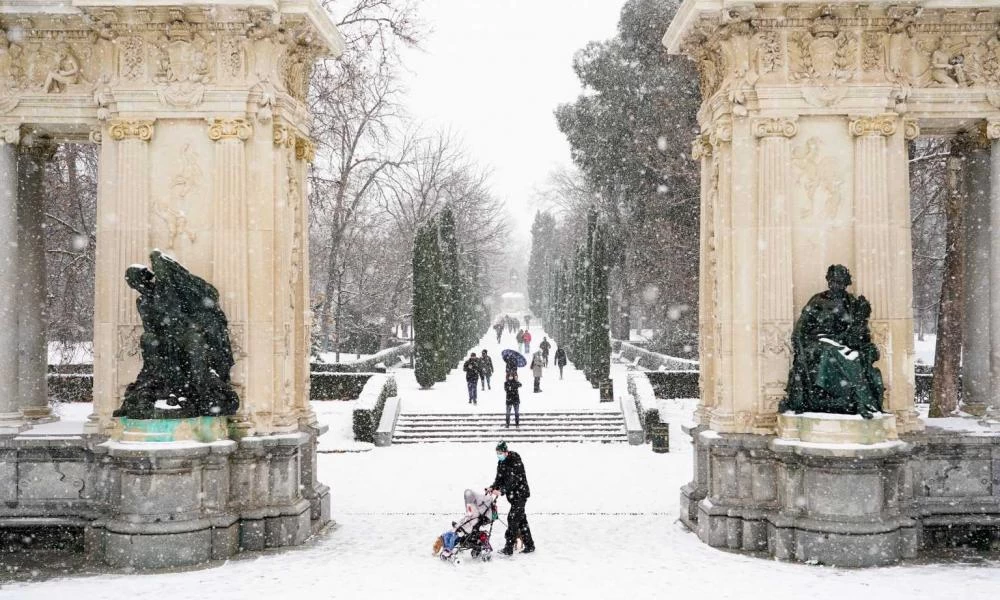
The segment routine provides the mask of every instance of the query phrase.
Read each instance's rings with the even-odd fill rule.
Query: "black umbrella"
[[[527,361],[523,355],[516,351],[511,349],[506,349],[501,352],[501,356],[505,363],[515,362],[517,367],[524,367],[527,365]]]

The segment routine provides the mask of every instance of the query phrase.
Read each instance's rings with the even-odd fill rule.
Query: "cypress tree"
[[[443,348],[449,364],[448,370],[459,362],[467,349],[463,338],[460,308],[462,297],[461,273],[455,219],[450,206],[446,205],[439,215],[439,236],[438,241],[442,259],[442,275],[440,295],[442,318],[442,325],[446,342]]]
[[[415,236],[413,252],[413,314],[415,377],[422,388],[429,388],[438,380],[440,355],[438,293],[439,257],[435,230],[433,225],[425,225],[419,227]]]
[[[610,358],[611,350],[609,328],[609,293],[608,286],[609,264],[607,230],[604,225],[598,224],[595,229],[592,251],[592,277],[590,323],[590,349],[591,363],[589,372],[591,384],[596,387],[608,378],[610,373]]]

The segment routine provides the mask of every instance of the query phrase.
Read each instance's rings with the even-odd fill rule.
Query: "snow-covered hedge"
[[[637,411],[640,415],[647,442],[649,441],[650,431],[650,425],[659,422],[659,413],[653,387],[645,373],[633,371],[628,373],[627,380],[628,393],[635,403]]]
[[[392,375],[376,374],[371,377],[365,385],[359,397],[357,406],[353,412],[353,430],[356,441],[375,443],[375,434],[382,416],[386,401],[389,397],[396,396],[397,392],[396,380]]]
[[[675,371],[698,370],[698,360],[686,359],[653,352],[624,341],[616,341],[614,345],[622,358],[623,362],[630,362],[639,368],[651,371]]]
[[[319,372],[313,371],[311,375],[310,400],[317,401],[335,401],[354,400],[359,398],[366,384],[377,373],[335,372]]]
[[[389,367],[395,366],[410,356],[412,349],[412,342],[408,342],[401,345],[383,350],[367,358],[356,361],[337,363],[337,371],[364,372],[370,372],[376,369],[377,366],[382,365]]]

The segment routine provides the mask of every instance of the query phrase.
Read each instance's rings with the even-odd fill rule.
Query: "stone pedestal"
[[[855,444],[870,445],[898,439],[895,418],[892,414],[876,414],[870,419],[865,419],[858,415],[842,415],[818,413],[809,413],[797,414],[786,412],[778,416],[778,438],[809,443],[832,444]]]
[[[825,444],[746,434],[720,434],[706,430],[694,433],[696,479],[682,490],[681,519],[706,543],[713,546],[741,550],[765,552],[777,558],[845,567],[859,567],[891,564],[916,555],[919,543],[915,521],[906,514],[906,468],[911,446],[898,440],[866,445],[850,444]]]

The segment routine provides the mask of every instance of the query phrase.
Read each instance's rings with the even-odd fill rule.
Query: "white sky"
[[[548,173],[559,164],[571,165],[569,145],[557,128],[553,112],[557,105],[575,99],[581,88],[572,69],[572,55],[589,41],[613,37],[624,0],[425,0],[420,7],[422,20],[433,30],[420,51],[406,53],[405,62],[411,74],[407,79],[409,111],[429,128],[450,128],[461,137],[478,163],[491,167],[494,192],[507,202],[516,224],[519,245],[527,242],[535,210],[532,200],[533,191],[544,184]]]

